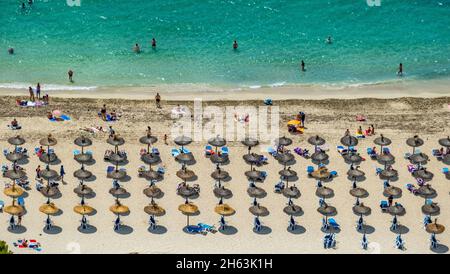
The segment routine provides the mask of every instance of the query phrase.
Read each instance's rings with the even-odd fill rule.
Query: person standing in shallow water
[[[301,60],[301,71],[305,72],[306,71],[305,66],[304,60]]]
[[[73,75],[74,73],[70,68],[68,72],[69,81],[72,83],[74,82],[73,79]]]
[[[152,38],[152,40],[151,44],[153,49],[156,49],[156,39],[154,38]]]
[[[233,47],[234,50],[237,50],[238,48],[238,44],[236,40],[234,40]]]
[[[140,47],[138,43],[137,42],[133,48],[133,52],[138,53],[140,53],[141,52]]]
[[[161,97],[159,93],[157,93],[155,97],[156,105],[157,108],[161,108],[160,101],[161,101]]]
[[[403,64],[401,63],[400,62],[399,67],[397,74],[399,76],[403,76]]]
[[[40,96],[41,90],[40,83],[37,83],[36,92],[36,96],[39,101],[41,97]]]

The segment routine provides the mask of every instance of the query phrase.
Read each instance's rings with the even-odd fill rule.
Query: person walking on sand
[[[31,86],[29,88],[30,101],[34,102],[35,100],[34,92]]]
[[[301,71],[304,72],[306,71],[305,66],[304,60],[301,60]]]
[[[60,167],[60,174],[61,180],[64,184],[64,178],[65,172],[64,167],[62,164]]]
[[[305,127],[305,123],[306,115],[304,112],[300,112],[300,116],[301,122],[303,127]]]
[[[156,39],[154,38],[152,38],[152,40],[151,44],[153,49],[156,49]]]
[[[107,113],[106,104],[104,104],[100,111],[101,116],[102,120],[106,121],[106,117]]]
[[[166,133],[164,136],[164,141],[165,145],[168,145],[168,141],[167,143],[168,137]]]
[[[161,108],[160,104],[161,98],[160,94],[158,92],[155,97],[156,105],[157,108]]]
[[[236,50],[238,49],[238,44],[236,40],[234,40],[233,45],[233,49]]]
[[[37,83],[36,92],[36,96],[39,101],[40,99],[41,90],[40,83]]]
[[[74,82],[73,79],[73,75],[74,73],[70,68],[68,72],[69,81],[72,83]]]

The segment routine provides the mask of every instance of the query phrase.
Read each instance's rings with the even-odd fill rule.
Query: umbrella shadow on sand
[[[114,231],[115,232],[119,234],[124,235],[131,234],[133,232],[133,228],[129,226],[125,225],[121,225],[119,229]]]
[[[436,248],[430,248],[431,251],[436,253],[443,254],[448,252],[449,250],[449,248],[445,245],[441,244],[437,244]]]
[[[80,225],[77,229],[80,233],[87,234],[92,234],[97,232],[97,228],[95,226],[91,225],[89,225],[86,229],[82,229]]]
[[[92,176],[86,179],[84,179],[84,182],[92,182],[96,180],[98,178],[94,175],[92,175]]]
[[[151,229],[150,227],[147,229],[149,233],[160,235],[167,233],[167,231],[168,231],[166,227],[161,225],[156,225],[156,228],[155,229]]]
[[[8,228],[8,232],[15,234],[22,234],[26,232],[27,230],[25,226],[19,225],[15,225],[17,226],[13,229],[12,230],[9,226]]]
[[[336,228],[329,226],[327,229],[321,228],[321,231],[324,233],[333,233],[337,234],[341,232],[341,229],[340,228]]]
[[[397,224],[397,229],[393,230],[394,229],[390,229],[390,231],[395,233],[398,234],[407,234],[409,232],[409,228],[403,225],[399,224],[398,226]]]
[[[237,233],[238,231],[239,230],[235,227],[230,225],[228,225],[224,228],[226,229],[217,230],[222,234],[227,235],[233,235]]]
[[[292,234],[298,235],[303,234],[306,232],[306,228],[300,225],[296,225],[294,230],[292,230],[288,228],[287,229],[288,232]]]
[[[270,227],[262,225],[260,231],[258,231],[254,228],[253,227],[253,232],[260,235],[267,235],[271,233],[272,231],[272,229]]]
[[[48,230],[44,227],[43,230],[44,233],[52,235],[58,234],[62,232],[62,228],[58,226],[54,225]]]
[[[373,234],[375,232],[375,228],[373,226],[369,225],[363,225],[361,230],[360,228],[360,230],[356,229],[357,231],[358,232],[362,234]]]

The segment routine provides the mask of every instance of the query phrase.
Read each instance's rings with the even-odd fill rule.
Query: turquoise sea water
[[[381,7],[370,7],[365,0],[272,0],[268,1],[174,0],[80,0],[82,5],[70,7],[65,0],[38,0],[24,11],[19,8],[21,1],[11,0],[0,0],[0,86],[19,86],[23,83],[35,83],[39,81],[46,84],[67,85],[67,72],[70,67],[75,71],[75,86],[139,86],[178,83],[207,83],[215,85],[247,86],[293,84],[345,84],[374,83],[398,80],[396,72],[399,62],[403,63],[407,79],[427,79],[450,77],[450,0],[381,0]],[[137,41],[143,50],[142,54],[135,54],[130,50]],[[299,62],[303,59],[306,63],[306,73],[299,72]],[[152,36],[158,40],[157,50],[152,50],[150,43]],[[237,51],[231,50],[234,38],[240,43]],[[14,47],[16,55],[7,55],[7,47]],[[331,34],[334,44],[326,44],[325,40]]]

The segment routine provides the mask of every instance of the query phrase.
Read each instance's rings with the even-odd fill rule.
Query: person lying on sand
[[[89,127],[81,128],[79,129],[93,134],[94,134],[98,132],[107,132],[102,128],[104,127],[98,126],[94,127]]]

